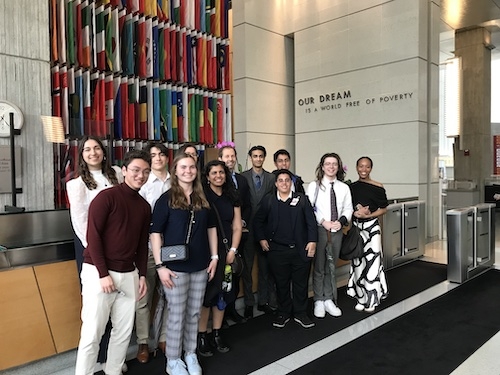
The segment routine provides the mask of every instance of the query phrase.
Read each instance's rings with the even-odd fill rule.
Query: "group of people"
[[[215,351],[225,353],[231,350],[221,331],[226,316],[237,323],[254,317],[254,309],[274,315],[273,326],[281,329],[292,319],[306,329],[315,325],[308,312],[308,281],[313,261],[314,317],[323,319],[327,313],[338,318],[342,313],[338,306],[335,269],[342,241],[342,229],[351,223],[359,228],[364,244],[363,257],[352,261],[346,294],[355,299],[357,311],[373,312],[387,294],[387,285],[383,268],[379,217],[386,212],[387,200],[383,186],[369,177],[374,162],[368,157],[361,157],[356,164],[359,180],[348,186],[343,182],[345,173],[340,157],[334,153],[323,154],[316,170],[316,176],[305,192],[302,179],[290,171],[290,153],[282,148],[274,153],[275,170],[271,173],[263,169],[267,152],[263,146],[254,146],[247,152],[253,166],[242,174],[237,173],[237,152],[231,144],[218,149],[218,159],[209,162],[200,170],[196,148],[188,143],[177,152],[169,171],[166,146],[153,142],[144,150],[135,150],[126,154],[121,170],[111,166],[102,142],[97,137],[87,136],[79,143],[78,178],[67,183],[71,219],[75,234],[75,249],[82,290],[82,325],[75,374],[93,374],[96,362],[102,362],[105,374],[118,375],[126,371],[125,357],[135,323],[138,347],[137,360],[146,364],[150,355],[151,304],[156,286],[166,306],[161,313],[156,347],[166,355],[166,373],[175,375],[202,374],[197,355],[212,356]],[[237,256],[242,258],[244,265],[241,277],[245,307],[243,317],[236,311],[235,301],[238,296],[240,280],[229,268]],[[167,261],[161,257],[162,247],[186,244],[189,251],[187,259],[180,261]],[[257,301],[254,294],[252,272],[255,256],[258,264]]]

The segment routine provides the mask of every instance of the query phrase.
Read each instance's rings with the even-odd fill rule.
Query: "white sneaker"
[[[186,363],[189,374],[190,375],[202,375],[202,369],[200,365],[199,364],[196,353],[186,353],[185,356],[185,363]]]
[[[325,300],[324,303],[324,308],[326,312],[335,317],[340,317],[342,314],[341,310],[338,308],[332,300]]]
[[[315,301],[314,306],[314,316],[317,318],[324,318],[325,316],[325,308],[324,301]]]
[[[180,358],[178,359],[173,359],[175,360],[167,359],[167,365],[166,370],[167,374],[172,375],[189,375],[188,371],[186,369],[186,365]]]
[[[359,303],[358,302],[355,306],[355,310],[358,311],[363,311],[365,309],[364,305],[363,305]]]

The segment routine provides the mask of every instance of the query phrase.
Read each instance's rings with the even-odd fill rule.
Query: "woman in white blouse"
[[[111,166],[107,156],[107,152],[99,138],[92,136],[86,136],[80,141],[78,152],[78,177],[69,181],[66,186],[68,198],[70,205],[70,217],[73,228],[76,235],[75,242],[75,257],[77,261],[78,273],[80,274],[83,258],[83,251],[87,245],[86,237],[88,218],[88,211],[90,204],[97,194],[103,190],[119,183],[118,176],[122,174],[117,172]]]
[[[88,212],[90,204],[97,194],[103,190],[118,184],[123,180],[121,171],[117,171],[111,166],[107,156],[107,152],[99,138],[92,136],[85,136],[80,142],[78,150],[78,177],[68,181],[66,187],[70,208],[70,216],[75,235],[74,241],[75,253],[79,277],[82,268],[83,258],[83,252],[87,245],[86,237],[88,221]],[[98,362],[103,363],[106,361],[106,355],[111,327],[109,322],[100,345]]]

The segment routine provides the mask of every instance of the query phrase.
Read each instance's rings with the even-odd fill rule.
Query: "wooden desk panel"
[[[55,345],[56,351],[60,353],[77,347],[79,341],[81,322],[80,318],[81,304],[81,296],[79,280],[77,273],[76,261],[68,261],[38,266],[34,267],[36,277],[46,312],[49,325]]]
[[[0,347],[0,370],[19,365],[56,354],[56,352],[47,321],[34,273],[33,267],[0,272]]]

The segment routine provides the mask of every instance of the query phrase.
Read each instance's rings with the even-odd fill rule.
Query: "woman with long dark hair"
[[[171,188],[159,198],[154,207],[150,235],[151,246],[159,278],[164,287],[168,313],[166,347],[167,373],[173,375],[202,374],[196,353],[198,325],[203,300],[207,283],[207,273],[209,282],[214,277],[218,261],[216,219],[210,211],[210,206],[205,196],[198,174],[197,166],[194,158],[186,154],[180,154],[175,157],[171,169]],[[185,244],[191,221],[191,229],[189,240],[189,256],[187,260],[179,261],[161,262],[161,246]],[[181,357],[184,351],[184,362]]]
[[[75,256],[77,263],[79,274],[83,260],[83,250],[87,245],[86,235],[88,215],[88,209],[91,202],[100,191],[119,183],[116,171],[111,165],[108,159],[107,152],[102,142],[99,138],[92,136],[86,136],[79,142],[78,153],[78,177],[68,181],[66,187],[70,208],[70,215],[71,221],[75,234]]]
[[[237,192],[232,181],[228,179],[231,174],[223,161],[214,160],[206,164],[203,176],[203,185],[207,199],[219,218],[218,223],[218,246],[219,260],[214,279],[208,282],[200,317],[198,339],[198,353],[203,356],[213,356],[212,347],[223,354],[231,349],[223,340],[220,330],[222,326],[226,304],[233,302],[236,297],[233,290],[223,293],[223,283],[225,266],[233,263],[242,235],[241,209]],[[210,312],[212,312],[212,331],[209,339],[207,335],[207,331]],[[226,236],[228,251],[223,242],[224,234]]]
[[[79,144],[78,151],[78,166],[77,171],[78,177],[68,181],[66,187],[68,199],[70,206],[70,217],[75,236],[74,237],[75,256],[78,274],[80,277],[83,261],[83,252],[87,245],[87,241],[86,237],[88,220],[88,213],[90,204],[97,194],[103,190],[118,184],[123,178],[120,171],[119,173],[112,167],[108,157],[106,149],[100,139],[94,136],[89,135],[82,138]],[[109,322],[100,345],[98,362],[104,364],[106,361],[106,356],[111,327]]]
[[[383,299],[387,297],[388,289],[385,274],[383,268],[383,260],[381,234],[381,230],[378,218],[386,213],[388,204],[385,190],[382,184],[371,179],[370,175],[373,165],[372,159],[366,156],[358,159],[356,166],[359,180],[350,185],[354,207],[353,222],[359,229],[364,242],[364,252],[360,259],[352,259],[347,289],[347,294],[356,300],[355,310],[360,311],[373,312]]]

